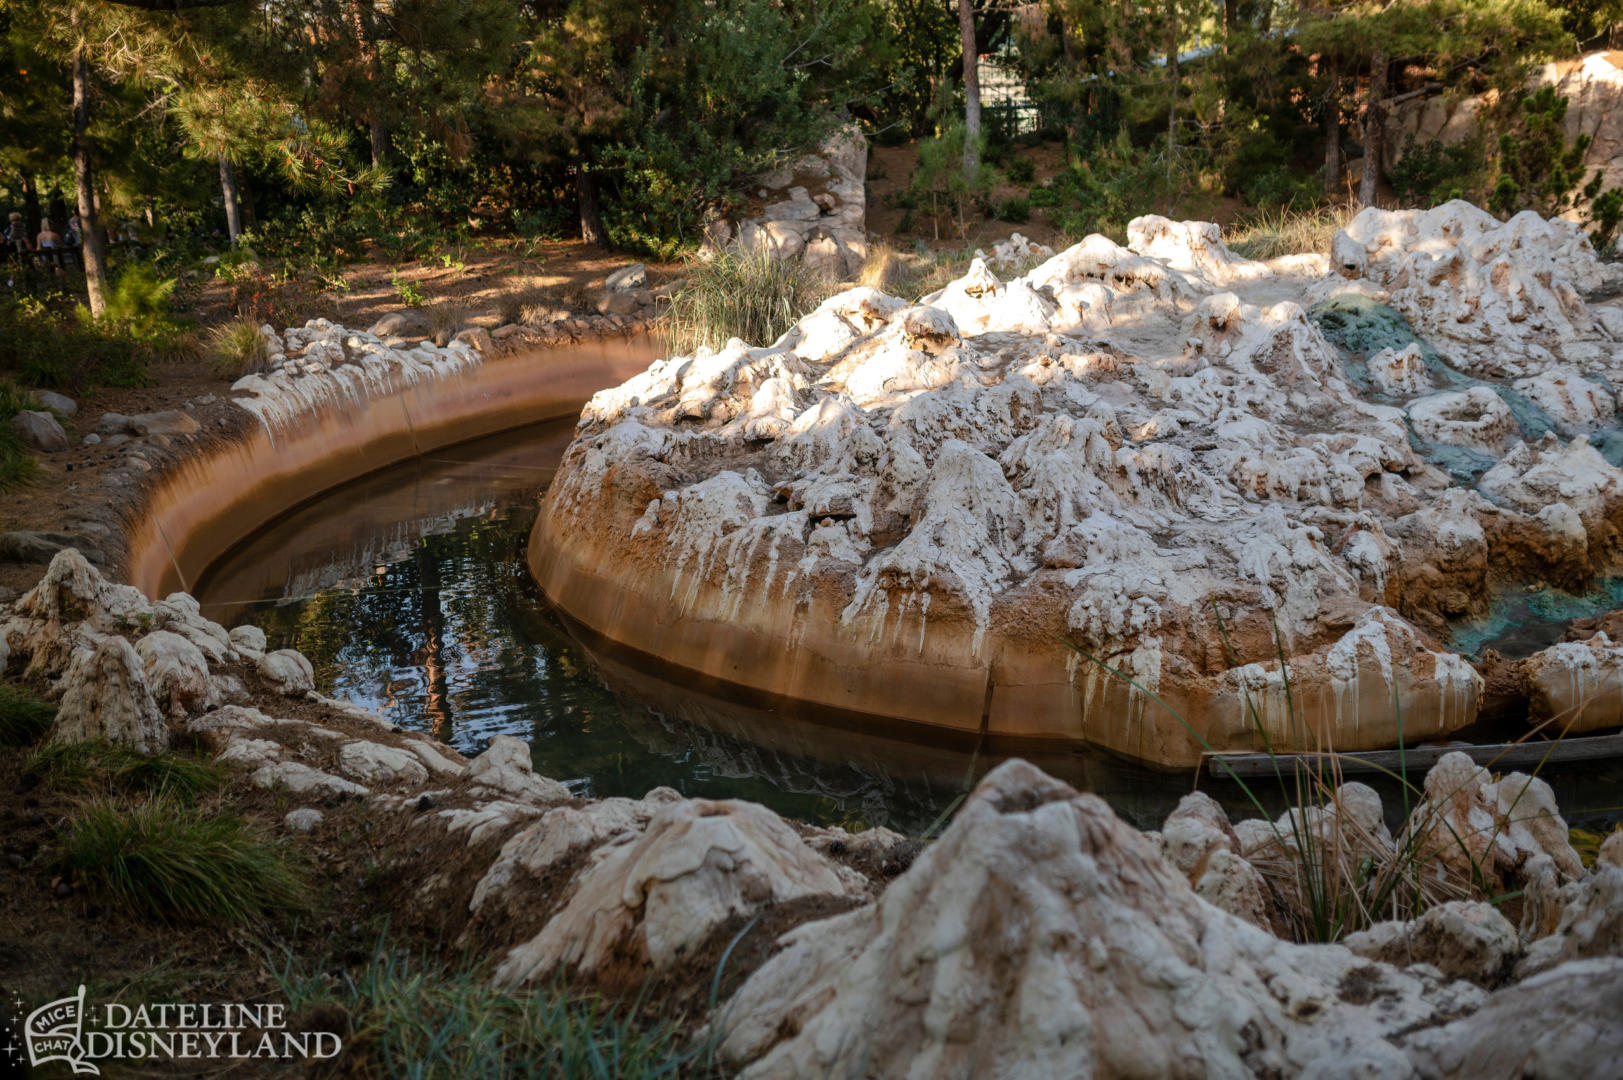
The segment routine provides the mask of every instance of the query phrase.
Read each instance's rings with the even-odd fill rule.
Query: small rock
[[[200,428],[199,423],[187,413],[179,410],[168,410],[131,416],[126,419],[130,432],[138,436],[157,435],[188,435],[196,433]]]
[[[22,410],[12,420],[13,430],[23,442],[34,449],[49,453],[70,449],[71,445],[65,433],[53,415],[49,412]]]
[[[493,340],[504,340],[516,334],[522,329],[522,325],[517,323],[511,323],[499,327],[490,333]]]
[[[59,881],[55,887],[55,894],[57,898],[64,898],[71,897],[73,893],[73,889],[70,883],[66,881]]]
[[[458,341],[467,343],[481,353],[489,353],[492,348],[492,334],[482,327],[470,327],[456,334],[452,341]]]
[[[117,433],[106,437],[105,444],[109,447],[114,447],[122,445],[131,441],[131,436],[123,433]]]
[[[85,435],[82,441],[83,445],[90,446],[99,445],[102,441],[102,437],[95,433],[90,433]]]
[[[324,815],[319,809],[306,807],[296,809],[288,812],[283,819],[285,825],[292,830],[304,833],[310,832],[324,822]]]
[[[113,412],[108,412],[103,414],[96,424],[96,432],[104,437],[116,435],[128,435],[130,418],[124,415]]]
[[[647,278],[645,263],[637,262],[622,268],[612,273],[607,277],[605,285],[608,290],[615,291],[630,291],[645,287]]]

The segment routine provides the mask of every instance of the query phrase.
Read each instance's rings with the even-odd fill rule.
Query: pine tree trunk
[[[84,49],[75,50],[73,58],[73,125],[72,156],[82,237],[82,254],[88,293],[88,305],[92,316],[99,317],[105,312],[107,287],[105,241],[97,219],[88,137],[89,117],[89,69]]]
[[[370,93],[365,116],[368,120],[371,160],[374,168],[382,168],[387,161],[388,135],[383,120],[383,105],[385,90],[378,49],[360,0],[351,0],[349,7],[349,18],[359,53],[365,64]]]
[[[41,205],[36,181],[32,173],[23,173],[22,178],[24,201],[24,225],[31,242],[40,230],[42,214]]]
[[[576,186],[582,237],[585,244],[603,247],[608,247],[608,239],[599,212],[595,180],[585,167],[581,166],[576,171]]]
[[[1389,59],[1384,52],[1377,51],[1371,62],[1370,94],[1365,120],[1363,166],[1359,197],[1362,208],[1375,205],[1381,166],[1381,144],[1383,136],[1385,107],[1383,103],[1386,96]]]
[[[1167,49],[1167,66],[1170,80],[1169,111],[1167,129],[1166,167],[1168,214],[1172,214],[1173,184],[1176,156],[1176,130],[1180,75],[1178,53],[1180,30],[1178,0],[1171,0],[1171,19],[1168,30]]]
[[[229,155],[222,151],[218,156],[219,171],[228,229],[228,235],[232,245],[236,244],[242,230],[236,180],[233,166]]]
[[[972,0],[957,0],[960,34],[963,57],[963,77],[965,100],[965,137],[962,159],[962,167],[966,179],[972,181],[979,165],[979,142],[982,126],[980,91],[978,80],[978,53],[972,4]]]
[[[1327,196],[1334,197],[1340,189],[1341,171],[1340,134],[1340,63],[1338,58],[1331,57],[1326,60],[1328,85],[1322,121],[1322,128],[1325,145],[1323,188]]]

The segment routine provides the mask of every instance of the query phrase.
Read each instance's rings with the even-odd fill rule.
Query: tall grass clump
[[[431,334],[437,342],[442,336],[448,339],[461,329],[469,314],[468,306],[459,299],[445,299],[426,307],[427,324]]]
[[[9,491],[23,486],[33,479],[38,470],[38,462],[12,426],[12,420],[21,410],[38,408],[31,399],[8,382],[0,381],[0,491]]]
[[[701,346],[720,349],[734,336],[753,345],[766,345],[776,340],[829,294],[830,282],[797,259],[778,260],[765,250],[746,253],[730,251],[688,264],[686,284],[671,298],[665,327],[674,353],[689,353]]]
[[[197,921],[238,924],[301,908],[305,886],[298,871],[280,850],[260,837],[245,821],[232,815],[190,807],[164,794],[130,807],[107,801],[91,801],[69,817],[69,827],[59,858],[60,866],[140,915],[164,921]]]
[[[263,371],[269,362],[269,345],[255,320],[244,316],[240,316],[208,331],[205,344],[206,352],[216,372],[222,376],[234,378]]]
[[[342,1067],[348,1074],[363,1077],[409,1076],[415,1080],[460,1080],[465,1077],[496,1077],[610,1080],[708,1075],[709,1042],[690,1045],[677,1019],[642,1020],[633,1009],[617,1009],[598,997],[580,995],[558,984],[522,994],[492,989],[485,974],[469,963],[445,970],[381,943],[365,969],[335,979],[320,965],[307,967],[292,954],[270,965],[279,990],[294,1015],[342,1010],[347,1019]]]
[[[143,755],[121,745],[104,741],[41,745],[24,760],[23,770],[50,788],[74,793],[89,791],[108,795],[127,794],[160,794],[178,801],[188,802],[221,786],[221,772],[210,760],[172,751],[156,755]]]
[[[1346,227],[1358,211],[1350,205],[1333,204],[1296,210],[1288,206],[1259,210],[1247,215],[1225,230],[1225,244],[1235,253],[1251,259],[1266,260],[1292,254],[1328,252],[1331,239],[1337,230]]]
[[[53,723],[56,711],[54,706],[11,684],[0,683],[0,747],[23,748],[31,746],[43,739]]]

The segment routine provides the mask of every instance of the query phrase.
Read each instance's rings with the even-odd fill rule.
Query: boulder
[[[142,637],[134,648],[141,659],[148,684],[156,701],[173,720],[183,720],[192,712],[201,711],[214,702],[215,694],[203,653],[190,641],[170,631],[159,630]]]
[[[1572,1078],[1613,1078],[1623,1075],[1623,1025],[1617,1021],[1614,1004],[1623,998],[1623,960],[1602,958],[1563,965],[1494,994],[1483,1007],[1448,1023],[1418,1030],[1404,1040],[1414,1075],[1422,1080],[1568,1080]]]
[[[600,314],[622,316],[634,314],[640,306],[634,292],[626,291],[606,290],[598,296],[594,305],[596,311]]]
[[[92,562],[102,562],[106,557],[98,546],[82,535],[71,533],[43,531],[14,531],[0,534],[0,560],[21,563],[48,563],[61,551],[71,548],[76,549]]]
[[[79,649],[61,681],[62,696],[49,738],[52,743],[65,744],[102,740],[117,743],[143,754],[155,754],[167,748],[171,734],[147,683],[141,659],[126,638],[114,635],[101,636],[91,647]]]
[[[12,418],[12,430],[25,445],[42,452],[53,453],[71,449],[71,443],[55,417],[49,412],[22,410]]]
[[[1567,826],[1559,814],[1552,791],[1544,780],[1514,771],[1496,780],[1486,768],[1476,766],[1464,752],[1446,754],[1428,773],[1423,785],[1423,801],[1413,809],[1399,846],[1412,850],[1424,876],[1488,890],[1492,896],[1520,891],[1529,861],[1540,855],[1549,856],[1562,880],[1576,880],[1583,872],[1582,863],[1570,844]]]
[[[357,783],[295,761],[282,761],[261,766],[252,775],[252,782],[259,788],[284,790],[296,796],[317,795],[341,798],[367,796],[369,789]]]
[[[259,674],[270,682],[277,692],[289,696],[299,696],[314,690],[314,677],[313,666],[301,653],[291,649],[282,649],[262,655],[256,662],[255,667]]]
[[[263,630],[249,623],[230,629],[228,636],[229,643],[238,653],[251,660],[255,661],[267,651],[267,639]]]
[[[1209,796],[1199,791],[1184,797],[1163,825],[1160,834],[1161,852],[1204,900],[1263,929],[1274,929],[1274,918],[1267,899],[1268,890],[1256,868],[1244,858],[1240,842],[1221,807]]]
[[[289,811],[283,818],[284,824],[291,830],[296,832],[307,833],[312,831],[323,823],[324,815],[319,809],[305,807]]]
[[[842,896],[847,888],[832,863],[810,849],[779,816],[756,804],[734,801],[687,800],[660,808],[641,835],[609,850],[581,878],[567,904],[533,939],[510,950],[495,975],[497,985],[513,987],[561,972],[588,975],[612,963],[641,962],[661,971],[735,917],[749,915],[769,903],[818,896]]]

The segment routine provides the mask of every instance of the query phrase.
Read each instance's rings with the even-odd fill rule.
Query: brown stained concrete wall
[[[191,586],[205,569],[232,546],[289,509],[340,484],[431,450],[539,421],[575,415],[593,393],[631,378],[660,354],[661,342],[648,334],[493,355],[462,372],[392,387],[389,392],[302,413],[290,426],[273,431],[255,420],[237,436],[219,441],[175,463],[152,482],[127,531],[126,580],[154,598]]]

